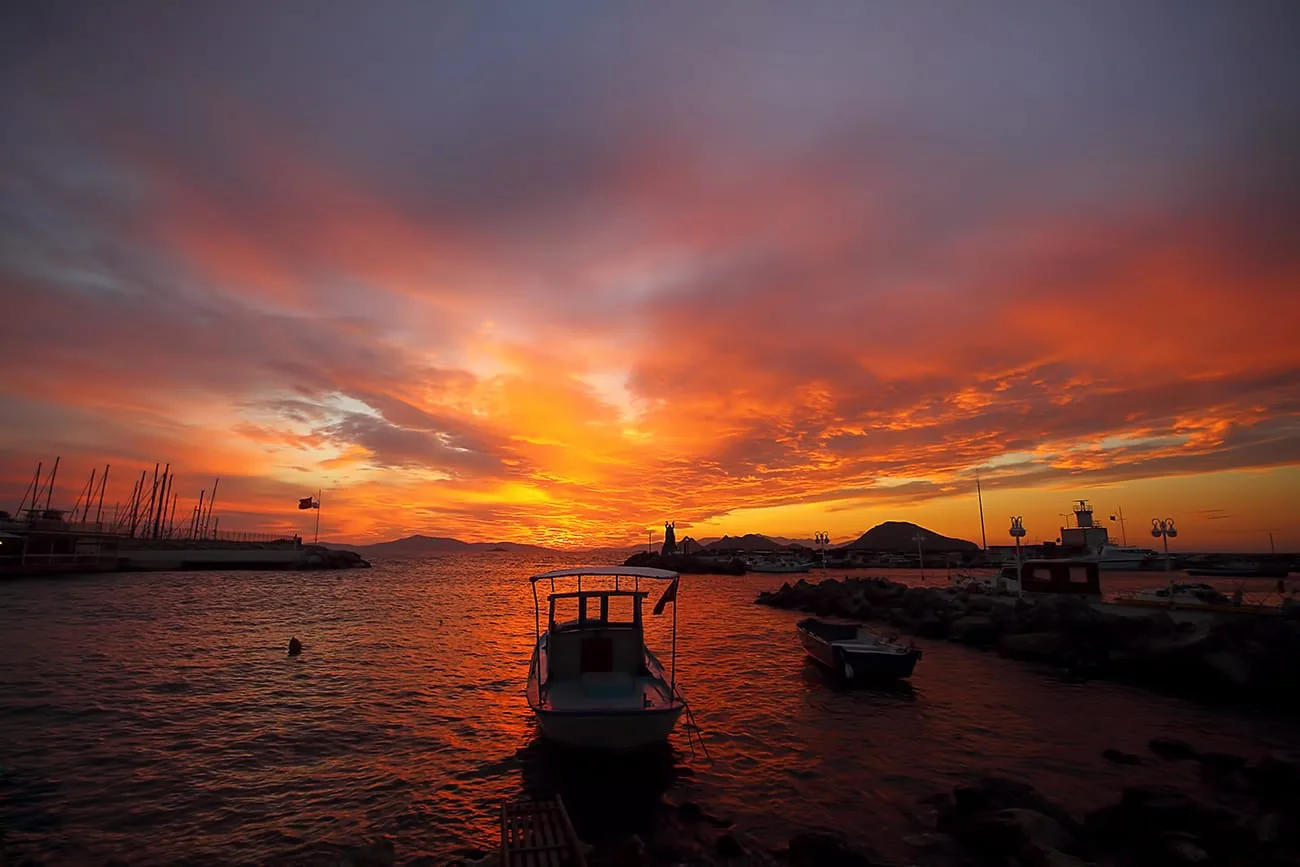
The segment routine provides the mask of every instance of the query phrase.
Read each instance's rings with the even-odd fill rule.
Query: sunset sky
[[[311,524],[296,499],[323,488],[322,538],[366,542],[414,533],[585,546],[633,543],[675,518],[679,537],[751,532],[846,539],[885,519],[907,520],[979,541],[974,475],[981,472],[990,543],[1007,543],[1008,515],[1023,514],[1030,539],[1053,539],[1073,499],[1090,498],[1102,517],[1123,506],[1130,541],[1150,545],[1150,518],[1174,517],[1182,550],[1268,549],[1300,548],[1300,6],[1293,2],[641,3],[231,2],[23,3],[0,11],[0,508],[14,509],[38,462],[62,457],[56,504],[70,506],[94,465],[113,464],[107,501],[125,500],[141,468],[171,461],[184,512],[217,475],[222,528],[302,531]]]

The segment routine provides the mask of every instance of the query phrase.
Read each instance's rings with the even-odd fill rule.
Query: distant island
[[[455,538],[415,534],[404,538],[363,545],[328,544],[332,548],[345,547],[375,556],[412,557],[465,553],[503,553],[571,556],[583,554],[622,558],[646,551],[643,545],[594,547],[589,549],[558,549],[540,545],[503,541],[467,542]],[[850,542],[828,547],[828,552],[865,552],[913,554],[917,551],[916,534],[922,535],[921,547],[925,553],[973,553],[980,549],[975,543],[945,536],[909,522],[888,521],[876,526]],[[696,540],[686,537],[678,545],[679,552],[688,555],[702,554],[714,557],[750,553],[817,550],[815,541],[748,533],[742,535]]]
[[[468,542],[448,537],[434,537],[417,534],[408,537],[366,545],[358,545],[348,546],[355,550],[364,550],[373,554],[389,556],[417,556],[439,554],[485,552],[506,553],[536,553],[543,554],[560,553],[552,549],[542,546],[510,542]]]

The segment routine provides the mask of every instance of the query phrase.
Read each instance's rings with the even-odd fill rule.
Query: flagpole
[[[675,673],[676,651],[677,625],[677,616],[678,602],[675,594],[673,601],[673,619],[671,675],[671,689],[675,694]],[[674,582],[678,582],[680,577],[674,579]]]
[[[316,511],[315,523],[314,544],[318,544],[319,534],[320,507],[321,493],[321,489],[318,490],[315,513]]]

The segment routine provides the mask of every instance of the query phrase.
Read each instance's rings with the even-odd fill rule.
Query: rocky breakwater
[[[1300,864],[1300,769],[1294,758],[1270,755],[1252,762],[1238,756],[1218,753],[1199,753],[1184,743],[1157,739],[1149,745],[1160,761],[1200,762],[1200,785],[1188,787],[1144,783],[1123,787],[1117,801],[1078,818],[1026,783],[989,776],[927,800],[936,810],[936,835],[925,840],[932,854],[927,863],[1015,865],[1019,867],[1083,867],[1094,864],[1121,867],[1277,867]],[[1127,757],[1124,764],[1144,764],[1141,756],[1106,751]]]
[[[300,569],[343,569],[370,568],[371,564],[356,552],[344,549],[331,549],[318,546],[304,546],[303,553],[298,563]]]
[[[758,594],[758,604],[863,621],[881,621],[917,635],[991,649],[1008,657],[1053,665],[1077,676],[1119,679],[1205,697],[1245,697],[1291,702],[1300,691],[1300,620],[1293,611],[1279,616],[1240,616],[1206,624],[1176,623],[1160,610],[1143,617],[1119,616],[1103,612],[1088,602],[1072,598],[1043,598],[1032,602],[930,587],[912,587],[882,578],[847,578],[782,585],[779,590]]]

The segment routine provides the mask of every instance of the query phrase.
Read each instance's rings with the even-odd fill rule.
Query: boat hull
[[[665,742],[671,734],[683,710],[681,704],[667,708],[619,712],[587,712],[534,710],[540,731],[548,739],[567,746],[584,749],[617,751],[630,750]]]
[[[887,652],[855,649],[831,642],[802,626],[797,629],[800,642],[808,656],[826,669],[836,678],[856,682],[876,682],[910,678],[921,655],[921,650],[913,649],[903,652]]]
[[[1116,557],[1117,558],[1101,559],[1095,560],[1100,571],[1141,571],[1147,558],[1145,557],[1124,558]]]

